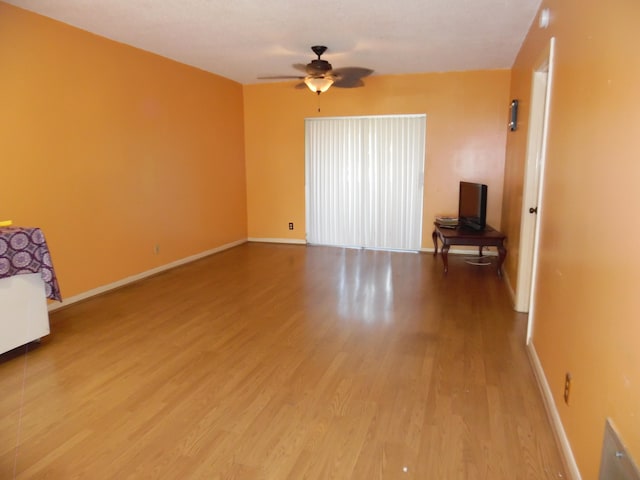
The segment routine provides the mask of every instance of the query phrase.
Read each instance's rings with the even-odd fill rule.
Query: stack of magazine
[[[458,226],[458,219],[457,217],[447,216],[436,216],[436,218],[435,222],[437,226],[445,228],[457,228]]]

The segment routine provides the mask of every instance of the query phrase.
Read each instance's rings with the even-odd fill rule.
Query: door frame
[[[540,225],[543,212],[543,193],[548,137],[549,116],[552,90],[555,52],[555,38],[552,37],[538,59],[532,73],[531,90],[531,104],[528,130],[520,230],[520,251],[519,255],[515,309],[520,312],[530,312],[527,330],[527,344],[531,340],[534,324],[535,292],[539,251]],[[531,208],[535,209],[535,213],[530,213]]]

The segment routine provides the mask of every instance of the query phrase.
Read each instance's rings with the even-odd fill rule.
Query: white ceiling
[[[330,47],[323,58],[331,62],[334,68],[357,66],[371,68],[378,74],[396,74],[510,68],[539,7],[540,0],[328,0],[321,1],[283,0],[4,0],[9,3],[117,41],[137,47],[228,78],[244,84],[258,82],[257,76],[300,74],[290,66],[294,63],[307,63],[315,57],[309,46],[320,44]]]

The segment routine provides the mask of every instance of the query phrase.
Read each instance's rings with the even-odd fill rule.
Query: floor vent
[[[607,419],[605,429],[602,452],[599,480],[640,480],[640,472],[632,458],[629,455],[624,445],[612,424],[610,419]]]

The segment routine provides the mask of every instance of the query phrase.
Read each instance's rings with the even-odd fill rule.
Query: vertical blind
[[[316,244],[401,250],[419,250],[421,245],[426,115],[324,118],[307,119],[305,124],[306,148],[307,242]]]

